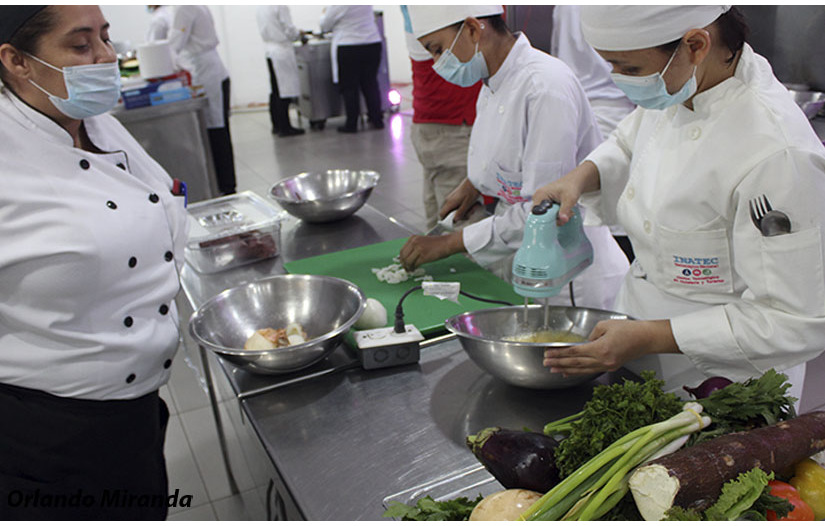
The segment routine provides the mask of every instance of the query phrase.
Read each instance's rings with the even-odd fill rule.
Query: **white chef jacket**
[[[172,24],[172,7],[165,5],[160,5],[151,12],[150,25],[146,37],[146,42],[153,42],[168,39],[169,31]]]
[[[796,382],[794,396],[801,394],[804,364],[825,349],[825,257],[822,252],[825,224],[825,149],[784,87],[774,77],[769,63],[745,44],[734,76],[693,98],[693,112],[681,104],[662,110],[637,109],[621,123],[614,134],[587,158],[597,165],[601,175],[602,217],[610,222],[614,213],[633,243],[636,259],[617,300],[617,309],[643,319],[670,318],[674,337],[683,355],[654,356],[629,364],[634,370],[653,369],[664,377],[668,390],[699,383],[705,376],[724,376],[736,381],[760,375],[769,368],[786,371]],[[773,207],[789,214],[793,233],[764,238],[749,218],[748,200],[765,194]]]
[[[208,101],[206,120],[208,128],[224,128],[222,81],[230,76],[217,51],[219,42],[211,13],[206,5],[181,5],[174,7],[172,27],[169,34],[170,49],[178,55],[179,62],[192,74],[193,85],[203,85]]]
[[[300,96],[300,87],[297,63],[293,43],[301,38],[301,32],[293,25],[288,5],[263,5],[258,7],[256,14],[259,30],[264,43],[267,57],[272,61],[278,87],[280,98],[294,98]]]
[[[532,208],[531,199],[536,189],[559,178],[574,168],[602,139],[582,88],[572,71],[561,61],[533,48],[525,35],[520,34],[499,70],[483,84],[477,103],[477,116],[472,130],[468,155],[468,177],[478,191],[499,199],[494,216],[463,228],[463,243],[475,261],[505,279],[510,279],[512,258],[521,243],[526,218]],[[626,256],[615,242],[607,226],[597,226],[584,229],[594,248],[594,263],[573,282],[577,305],[598,308],[610,308],[628,267]],[[569,292],[565,290],[552,302],[569,305]]]
[[[331,57],[333,83],[338,84],[337,47],[344,45],[362,45],[376,43],[382,41],[375,19],[372,5],[333,5],[327,7],[319,22],[322,32],[332,32]]]
[[[580,28],[580,5],[556,5],[553,10],[553,26],[551,38],[551,54],[566,63],[573,71],[580,82],[585,92],[603,136],[607,137],[624,117],[636,107],[615,84],[611,77],[612,66],[606,61],[585,41]]]
[[[52,120],[31,108],[4,88],[0,90],[0,177],[3,183],[0,206],[0,383],[44,391],[58,396],[88,399],[133,399],[154,391],[168,381],[171,362],[179,343],[179,321],[174,299],[179,290],[178,272],[183,263],[183,247],[187,230],[183,198],[171,195],[171,178],[110,114],[83,120],[92,143],[107,153],[95,154],[74,147],[71,136]]]

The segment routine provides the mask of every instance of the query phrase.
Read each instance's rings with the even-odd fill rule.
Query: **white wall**
[[[232,105],[236,107],[268,102],[269,83],[263,44],[258,31],[255,15],[257,6],[251,5],[210,5],[220,42],[218,50],[230,72],[232,83]],[[375,5],[374,10],[383,12],[384,27],[387,43],[389,75],[392,83],[411,83],[410,63],[407,53],[403,29],[403,19],[398,5]],[[101,9],[111,25],[110,35],[113,41],[129,41],[133,48],[144,41],[150,18],[145,5],[102,5]],[[290,9],[294,24],[300,29],[319,31],[318,22],[324,5],[290,5]]]

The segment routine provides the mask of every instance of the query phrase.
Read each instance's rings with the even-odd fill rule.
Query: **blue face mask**
[[[644,108],[651,109],[663,109],[673,105],[682,103],[694,95],[697,89],[696,74],[696,66],[691,77],[676,93],[669,94],[663,76],[667,70],[676,54],[677,48],[671,56],[662,72],[640,77],[614,73],[610,73],[615,83],[627,96],[634,103]]]
[[[29,78],[29,81],[48,96],[50,101],[61,113],[73,119],[82,119],[102,114],[110,110],[117,104],[121,90],[121,81],[118,62],[73,66],[58,68],[34,56],[29,54],[31,58],[51,68],[61,72],[64,78],[68,98],[64,99],[50,93]]]
[[[451,52],[464,26],[463,23],[450,48],[442,53],[438,60],[433,66],[433,70],[446,81],[462,87],[469,87],[475,84],[479,81],[489,76],[487,65],[483,55],[478,49],[478,43],[476,43],[475,54],[468,62],[463,63]]]

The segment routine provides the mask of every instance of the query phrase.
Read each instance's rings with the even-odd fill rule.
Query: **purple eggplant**
[[[556,466],[554,452],[559,443],[553,438],[542,433],[504,429],[492,426],[466,438],[466,443],[476,457],[495,478],[507,489],[526,489],[544,493],[560,482],[559,472]]]

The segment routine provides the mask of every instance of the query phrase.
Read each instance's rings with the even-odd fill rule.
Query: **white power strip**
[[[375,369],[419,362],[420,355],[419,342],[425,339],[416,327],[410,324],[405,326],[405,333],[395,333],[393,326],[355,332],[354,336],[363,369]]]

